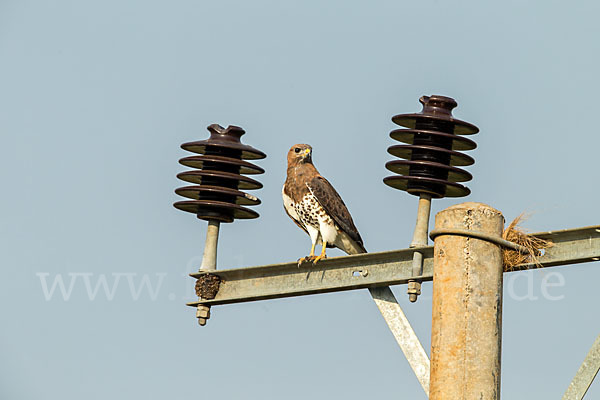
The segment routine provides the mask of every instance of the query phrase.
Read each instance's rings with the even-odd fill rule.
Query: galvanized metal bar
[[[565,400],[582,400],[600,369],[600,334],[596,339],[575,376],[566,391],[562,399]]]
[[[500,400],[500,373],[503,260],[501,247],[487,241],[462,236],[444,235],[436,238],[434,248],[434,266],[431,345],[431,369],[429,399],[434,400],[470,400],[475,399]],[[435,218],[435,229],[466,229],[499,236],[503,233],[504,218],[500,212],[482,203],[467,202],[450,207],[438,213]]]
[[[208,223],[204,250],[203,254],[202,263],[200,269],[202,271],[212,271],[216,270],[217,258],[218,238],[220,227],[220,222],[215,220],[209,220]]]
[[[431,195],[424,193],[420,193],[416,224],[410,248],[414,248],[427,246],[428,242],[428,230],[431,206]],[[407,292],[410,302],[416,302],[418,297],[421,293],[421,282],[412,278],[408,283],[407,288]],[[422,275],[423,269],[423,254],[417,251],[413,253],[412,272],[413,276],[418,276]]]
[[[216,270],[217,257],[218,239],[220,227],[220,222],[216,220],[209,220],[208,223],[202,262],[200,269],[201,272],[211,272]],[[210,305],[200,303],[202,299],[199,299],[200,301],[197,306],[196,316],[197,316],[199,325],[203,326],[206,325],[207,321],[210,317]]]
[[[423,275],[417,278],[422,281],[431,281],[433,277],[433,246],[428,247],[346,256],[321,260],[317,265],[307,264],[298,269],[296,262],[261,266],[221,270],[213,272],[221,277],[223,282],[217,295],[213,300],[202,300],[187,304],[195,307],[200,304],[227,304],[270,299],[402,284],[407,283],[412,277],[412,265],[413,253],[417,250],[423,254]],[[600,225],[588,227],[538,233],[533,235],[553,242],[554,246],[546,249],[545,254],[537,259],[541,265],[525,264],[515,267],[513,271],[581,263],[600,260]],[[192,277],[198,278],[201,274],[193,272]]]
[[[393,334],[426,394],[428,396],[429,390],[430,361],[425,351],[402,309],[390,288],[386,286],[377,288],[369,288],[370,292],[376,304]]]
[[[299,267],[296,262],[255,267],[221,270],[215,272],[221,279],[220,289],[215,298],[211,300],[202,300],[202,304],[226,304],[340,291],[407,283],[411,276],[413,248],[389,252],[362,254],[333,258],[323,259],[316,264],[306,263]],[[432,257],[433,247],[418,249],[425,254],[424,274],[420,279],[427,281],[432,280]],[[194,273],[190,276],[200,278],[201,273]],[[196,306],[201,302],[193,302],[189,306]]]
[[[523,264],[514,268],[511,272],[523,270],[567,265],[600,260],[600,225],[586,227],[560,230],[532,234],[534,236],[551,242],[555,245],[546,249],[544,255],[538,258],[540,265],[530,264]]]

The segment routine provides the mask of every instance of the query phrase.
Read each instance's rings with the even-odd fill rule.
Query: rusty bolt
[[[209,319],[210,317],[210,307],[202,305],[201,305],[197,307],[197,310],[196,317],[199,318]]]

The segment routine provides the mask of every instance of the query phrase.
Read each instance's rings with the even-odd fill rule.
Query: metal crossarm
[[[315,266],[297,268],[297,262],[214,271],[223,280],[215,299],[192,302],[187,305],[195,307],[200,304],[213,305],[227,304],[349,290],[403,284],[414,278],[412,274],[412,255],[416,249],[424,255],[423,275],[419,279],[423,281],[431,281],[433,277],[433,246],[340,257],[322,260]],[[554,245],[546,250],[544,255],[539,258],[540,266],[525,264],[518,266],[515,271],[541,267],[549,267],[587,262],[600,260],[600,225],[588,227],[539,233],[533,236],[552,241]],[[191,273],[192,278],[200,278],[204,273]]]
[[[322,260],[316,265],[298,267],[296,262],[235,269],[221,270],[214,272],[221,278],[222,282],[218,293],[214,299],[187,304],[193,307],[200,303],[214,305],[235,303],[340,291],[399,284],[407,283],[411,276],[413,248],[394,251],[346,256]],[[426,254],[423,281],[431,280],[433,267],[433,246],[419,249]],[[189,275],[198,279],[203,273],[194,273]]]
[[[538,257],[542,268],[581,263],[600,260],[600,225],[593,226],[571,229],[559,230],[533,234],[533,236],[553,242],[554,246],[547,249],[542,257]],[[513,269],[516,270],[524,270],[538,267],[536,265],[530,264],[523,264]]]

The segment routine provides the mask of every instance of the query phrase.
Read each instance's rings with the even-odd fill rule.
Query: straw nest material
[[[522,213],[512,221],[504,231],[502,237],[506,240],[516,243],[530,250],[530,254],[526,254],[507,248],[503,248],[503,262],[505,271],[510,271],[515,269],[519,264],[532,264],[536,266],[541,266],[537,258],[543,254],[543,250],[552,246],[552,242],[527,234],[519,224],[523,222],[526,218]]]

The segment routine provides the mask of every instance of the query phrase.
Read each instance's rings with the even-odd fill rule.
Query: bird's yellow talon
[[[314,260],[319,257],[317,257],[313,255],[308,255],[310,256],[303,257],[299,259],[298,260],[298,267],[300,267],[302,263],[307,262],[311,262],[312,260],[313,264],[315,262]]]
[[[313,264],[315,264],[319,261],[323,259],[327,258],[327,256],[322,254],[323,255],[320,255],[316,257],[314,257],[313,261],[312,259]]]
[[[316,257],[313,257],[313,264],[315,264],[322,259],[327,258],[326,255],[326,250],[327,242],[325,241],[323,241],[322,246],[322,250],[320,255]]]

